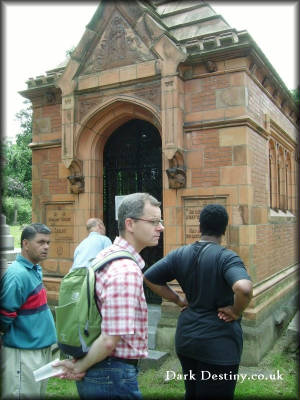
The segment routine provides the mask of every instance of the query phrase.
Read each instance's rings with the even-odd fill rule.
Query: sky
[[[27,88],[26,82],[29,78],[44,74],[58,65],[66,59],[66,52],[77,45],[83,34],[97,7],[98,2],[25,2],[3,1],[2,6],[2,54],[3,74],[2,79],[4,92],[2,95],[4,136],[13,137],[20,132],[19,123],[15,117],[16,113],[25,108],[24,99],[18,92]],[[295,89],[299,82],[297,66],[298,54],[297,41],[298,17],[299,13],[297,1],[270,2],[249,2],[245,1],[227,2],[212,2],[208,2],[217,13],[221,14],[231,27],[237,30],[247,30],[266,56],[289,89]]]

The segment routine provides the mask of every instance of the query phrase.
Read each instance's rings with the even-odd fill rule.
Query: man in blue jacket
[[[50,242],[50,230],[45,224],[35,223],[24,228],[21,235],[21,255],[17,256],[16,261],[9,266],[1,279],[0,302],[0,326],[2,346],[1,351],[2,399],[44,398],[46,391],[47,381],[35,382],[33,371],[50,362],[51,358],[51,345],[56,342],[56,331],[53,317],[47,303],[47,297],[42,278],[42,268],[37,264],[47,258]]]

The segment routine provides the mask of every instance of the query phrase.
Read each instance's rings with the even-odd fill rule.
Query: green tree
[[[300,88],[298,85],[297,89],[293,90],[290,91],[295,102],[298,108],[299,108],[300,104]]]
[[[4,165],[4,171],[3,194],[7,196],[18,196],[26,198],[31,198],[32,178],[32,154],[31,150],[28,146],[32,139],[32,110],[30,105],[26,105],[28,106],[15,115],[20,122],[21,131],[17,136],[15,144],[9,145],[4,145],[3,151]]]
[[[17,135],[15,144],[8,144],[4,142],[1,143],[1,157],[2,177],[1,194],[2,198],[1,205],[1,211],[6,215],[8,224],[26,224],[31,222],[31,212],[32,166],[32,154],[31,150],[28,146],[32,139],[32,109],[27,100],[26,107],[16,114],[16,118],[20,121],[20,133]]]

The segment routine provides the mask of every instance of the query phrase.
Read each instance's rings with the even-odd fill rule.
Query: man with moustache
[[[50,230],[45,224],[35,223],[24,228],[21,235],[21,253],[16,259],[6,270],[1,280],[0,303],[0,327],[2,343],[1,353],[2,399],[9,399],[14,398],[23,399],[44,398],[48,381],[35,382],[33,371],[50,362],[52,355],[50,346],[56,342],[56,331],[53,317],[48,305],[46,291],[43,285],[42,276],[42,268],[37,264],[47,258],[50,242]]]
[[[66,360],[58,362],[55,366],[63,366],[65,374],[61,376],[70,379],[76,379],[77,388],[81,399],[106,399],[110,398],[127,399],[141,399],[141,394],[138,387],[137,376],[138,372],[137,365],[139,359],[146,358],[148,354],[147,344],[148,340],[148,329],[147,306],[144,295],[142,270],[145,264],[139,253],[146,247],[157,245],[161,234],[164,229],[161,218],[160,203],[152,196],[146,193],[134,193],[125,197],[119,207],[118,212],[118,223],[119,235],[111,246],[101,251],[96,258],[100,260],[110,253],[120,250],[127,250],[136,259],[120,259],[113,261],[96,273],[96,286],[95,290],[97,302],[102,316],[101,334],[93,343],[86,356],[78,360]]]

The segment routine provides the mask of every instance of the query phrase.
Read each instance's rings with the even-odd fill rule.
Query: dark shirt
[[[191,245],[184,246],[173,251],[156,263],[145,272],[145,277],[154,284],[163,285],[175,279],[177,280],[186,296],[189,304],[188,308],[179,314],[175,341],[177,353],[212,364],[225,365],[239,364],[242,350],[242,330],[239,321],[227,323],[217,317],[218,307],[232,305],[234,301],[233,284],[238,280],[250,278],[240,257],[232,251],[212,242],[196,242]]]

